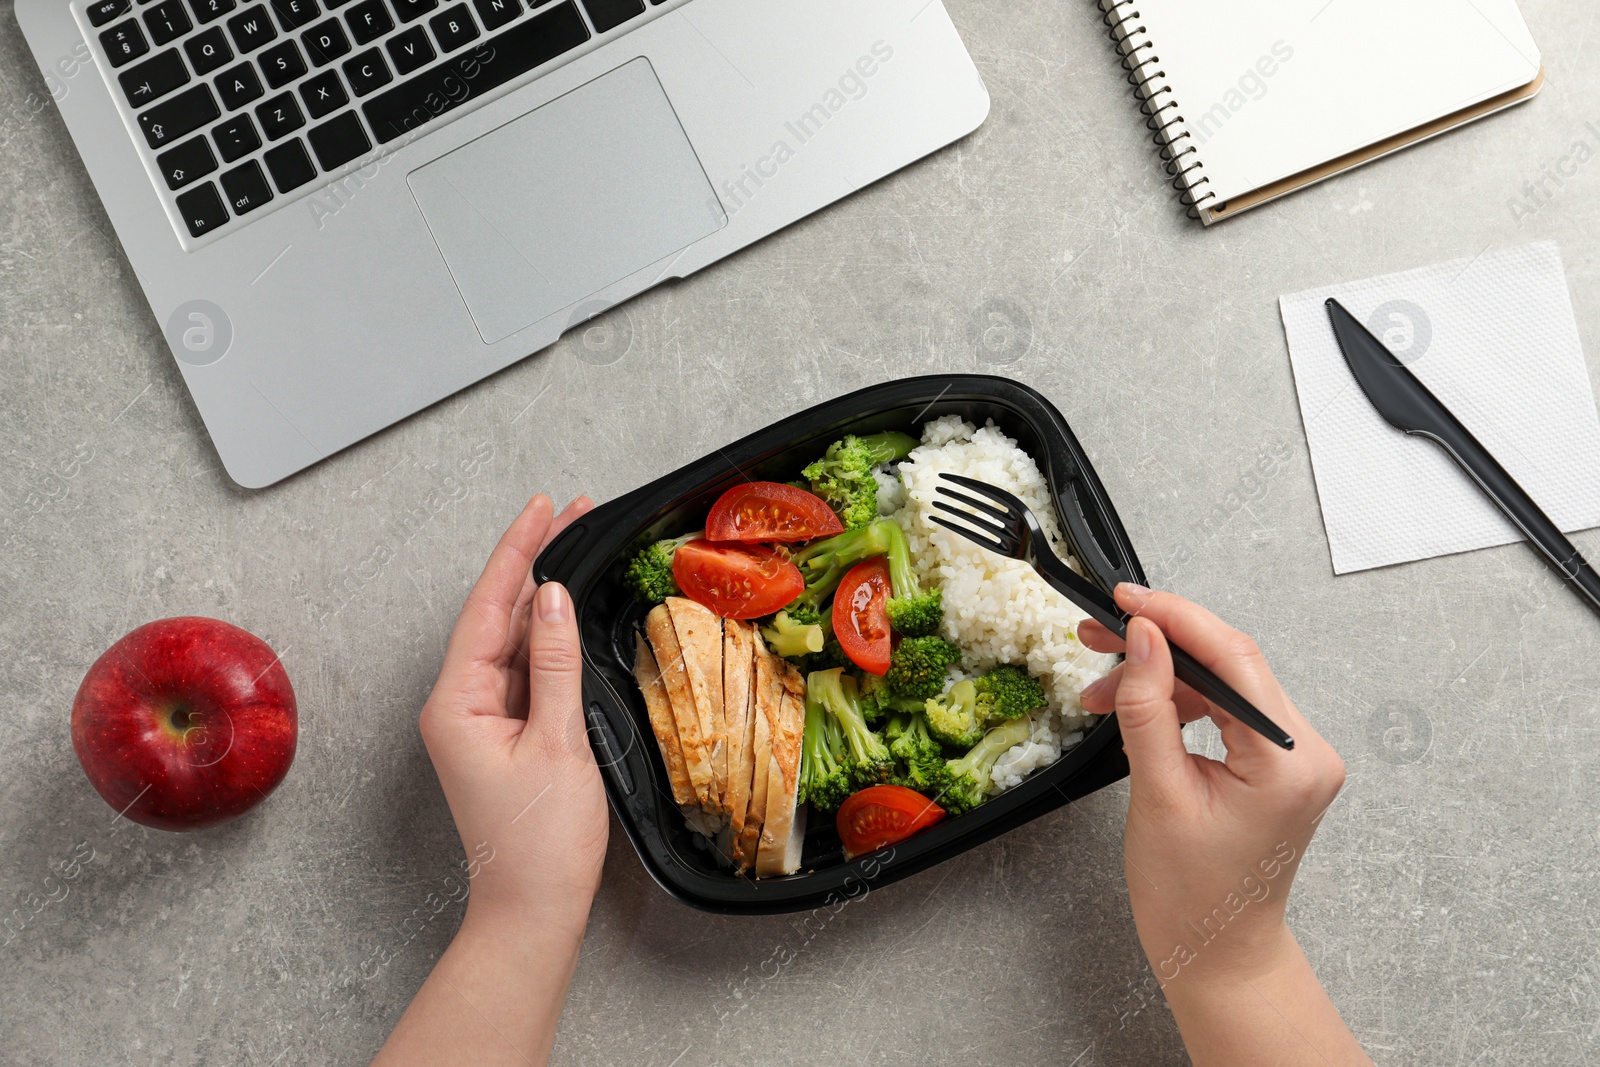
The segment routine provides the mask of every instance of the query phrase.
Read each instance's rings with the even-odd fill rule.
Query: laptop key
[[[398,74],[403,76],[420,68],[435,58],[436,53],[423,28],[418,26],[406,30],[387,41],[386,46]]]
[[[210,181],[205,184],[177,197],[176,206],[192,236],[198,238],[228,222],[229,216],[215,187]]]
[[[395,24],[382,0],[362,0],[364,1],[346,12],[345,17],[356,44],[367,44],[393,29]]]
[[[277,32],[264,6],[258,4],[244,10],[228,20],[228,26],[240,54],[247,54],[277,38]]]
[[[348,103],[348,96],[335,70],[329,70],[302,83],[299,88],[300,93],[305,102],[307,111],[312,119],[319,119]]]
[[[215,84],[225,109],[232,111],[243,107],[250,102],[262,96],[264,91],[253,66],[246,61],[216,77]]]
[[[479,36],[479,32],[465,3],[460,3],[446,9],[429,20],[429,24],[440,45],[441,51],[448,53],[466,45]]]
[[[210,173],[217,169],[218,164],[203,134],[185,142],[157,156],[157,164],[170,189],[177,190]]]
[[[645,9],[643,0],[582,0],[597,33],[604,33],[637,16],[642,15]]]
[[[278,140],[304,125],[305,119],[293,95],[286,92],[257,106],[256,114],[266,135],[269,140]]]
[[[474,4],[485,29],[491,32],[514,20],[523,10],[521,0],[474,0]]]
[[[390,0],[396,14],[402,23],[413,21],[438,7],[438,0]]]
[[[221,113],[209,87],[202,82],[139,113],[137,119],[151,149],[162,148],[219,117]]]
[[[149,45],[137,22],[131,18],[102,32],[99,36],[102,45],[113,68],[119,67],[149,52]]]
[[[249,116],[245,114],[233,116],[212,129],[211,135],[224,162],[232,162],[258,149],[262,142]]]
[[[128,0],[98,0],[86,7],[86,13],[91,25],[96,27],[104,25],[112,19],[127,12],[131,6]]]
[[[207,75],[233,58],[233,53],[221,28],[212,27],[185,41],[184,48],[197,75]]]
[[[179,0],[163,0],[143,13],[143,17],[154,43],[158,46],[169,43],[194,27]]]
[[[264,152],[263,160],[279,191],[284,194],[309,182],[316,177],[317,171],[300,139],[296,138]]]
[[[314,65],[320,67],[332,62],[350,51],[351,47],[343,29],[337,19],[328,19],[302,34],[302,42]]]
[[[160,53],[126,70],[117,77],[131,106],[139,108],[164,96],[188,82],[190,77],[181,57],[175,48]]]
[[[314,0],[272,0],[273,7],[285,32],[291,32],[308,25],[322,13]]]
[[[259,164],[253,160],[221,175],[220,180],[228,201],[235,214],[242,215],[271,200],[273,195]]]
[[[347,111],[336,118],[309,130],[308,138],[323,170],[331,171],[357,158],[370,149],[371,144],[354,111]]]
[[[389,83],[393,78],[378,49],[373,48],[345,62],[343,68],[352,90],[357,97],[364,96]]]
[[[286,40],[263,52],[258,60],[270,88],[280,88],[306,73],[307,66],[294,40]]]
[[[591,36],[572,0],[565,0],[491,37],[472,52],[429,69],[400,84],[368,99],[361,107],[380,144],[393,140],[415,127],[475,99],[582,44]]]
[[[203,25],[209,23],[234,10],[237,0],[189,0],[190,7],[197,22]]]

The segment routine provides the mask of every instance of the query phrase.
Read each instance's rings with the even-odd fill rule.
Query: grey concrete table
[[[1551,81],[1534,103],[1206,231],[1184,220],[1156,175],[1150,146],[1093,14],[1081,3],[952,1],[952,11],[994,96],[993,116],[973,137],[696,277],[651,293],[537,356],[274,489],[246,493],[227,482],[8,9],[0,22],[0,500],[0,648],[0,906],[26,909],[56,864],[93,853],[80,874],[0,951],[0,1063],[269,1065],[365,1063],[453,934],[459,906],[405,927],[461,856],[415,725],[460,601],[499,532],[534,490],[607,499],[802,406],[880,379],[923,372],[1000,370],[1042,389],[1066,412],[1118,503],[1152,576],[1258,635],[1289,690],[1346,758],[1351,776],[1302,869],[1290,917],[1331,992],[1378,1062],[1390,1064],[1576,1064],[1600,1061],[1600,937],[1596,915],[1597,623],[1526,547],[1508,547],[1339,578],[1332,576],[1276,304],[1278,294],[1551,237],[1560,240],[1585,343],[1600,354],[1600,163],[1578,170],[1520,225],[1510,205],[1578,140],[1600,149],[1597,8],[1584,0],[1525,2]],[[558,1064],[1177,1064],[1185,1057],[1136,944],[1121,876],[1122,785],[824,918],[708,918],[665,897],[617,833],[554,1055]],[[68,707],[84,668],[110,641],[144,620],[186,612],[230,618],[280,649],[302,703],[302,743],[292,775],[256,815],[217,831],[185,837],[120,825],[83,779],[69,746]],[[474,452],[489,457],[466,482],[445,481]]]

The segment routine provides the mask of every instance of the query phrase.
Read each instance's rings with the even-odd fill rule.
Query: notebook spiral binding
[[[1189,218],[1199,220],[1201,208],[1215,198],[1215,192],[1202,188],[1209,183],[1192,134],[1184,120],[1179,103],[1160,65],[1160,58],[1144,25],[1140,23],[1139,0],[1095,0],[1112,43],[1156,145],[1166,174]]]

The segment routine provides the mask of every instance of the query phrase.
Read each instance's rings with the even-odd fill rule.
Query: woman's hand
[[[1283,919],[1288,892],[1310,839],[1344,782],[1344,763],[1286,696],[1255,643],[1204,609],[1177,596],[1123,583],[1116,590],[1117,603],[1130,614],[1126,643],[1092,620],[1080,625],[1080,640],[1100,652],[1125,652],[1125,662],[1083,693],[1082,704],[1093,713],[1116,712],[1132,774],[1125,838],[1125,872],[1140,943],[1166,994],[1196,1064],[1370,1063],[1327,999]],[[1169,637],[1283,727],[1295,740],[1295,749],[1284,751],[1174,679]],[[1179,724],[1205,716],[1216,722],[1227,750],[1225,763],[1190,753],[1184,744]]]
[[[502,537],[460,612],[437,683],[421,713],[420,728],[473,871],[467,921],[487,917],[583,924],[599,881],[608,832],[608,816],[602,784],[586,735],[581,698],[581,651],[571,598],[563,587],[552,583],[536,589],[529,569],[540,551],[571,522],[593,506],[582,496],[555,518],[549,497],[535,496]]]
[[[373,1063],[384,1067],[505,1064],[521,1067],[546,1063],[580,947],[590,905],[599,884],[609,825],[603,786],[587,740],[581,701],[581,652],[572,602],[566,590],[553,582],[536,589],[529,570],[540,550],[593,504],[581,496],[553,520],[550,498],[540,495],[528,503],[494,550],[457,621],[437,683],[421,714],[421,730],[467,854],[471,888],[462,926]]]

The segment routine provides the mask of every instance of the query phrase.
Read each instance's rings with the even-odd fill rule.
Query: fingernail
[[[1123,582],[1118,584],[1117,589],[1118,592],[1125,592],[1142,600],[1152,594],[1152,590],[1140,584],[1131,582]]]
[[[1080,703],[1094,700],[1106,694],[1112,688],[1112,678],[1108,675],[1095,680],[1080,693]]]
[[[565,622],[569,617],[569,597],[563,586],[554,582],[547,582],[538,589],[536,596],[536,607],[539,620],[546,622]]]
[[[1148,661],[1152,652],[1151,640],[1145,625],[1130,624],[1127,632],[1125,654],[1126,661],[1135,666],[1142,665]]]

